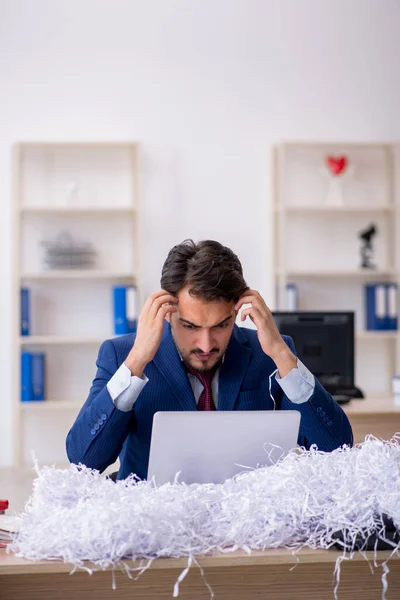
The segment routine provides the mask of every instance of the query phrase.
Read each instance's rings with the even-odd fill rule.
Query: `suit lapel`
[[[252,354],[252,350],[245,345],[245,339],[239,328],[235,325],[231,338],[226,351],[224,361],[219,374],[218,406],[218,410],[233,410],[239,394],[240,388]]]
[[[197,410],[197,406],[190,383],[178,352],[174,343],[170,329],[170,325],[166,322],[164,326],[163,338],[160,345],[159,349],[154,358],[154,364],[167,381],[172,391],[182,406],[183,410]]]

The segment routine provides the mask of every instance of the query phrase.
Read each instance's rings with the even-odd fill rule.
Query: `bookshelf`
[[[400,374],[400,339],[398,331],[369,331],[365,329],[364,285],[368,283],[399,283],[400,268],[399,259],[400,216],[399,207],[400,181],[400,151],[397,145],[381,143],[374,144],[350,143],[308,143],[290,142],[277,145],[273,153],[274,280],[275,284],[275,309],[287,310],[285,289],[289,282],[297,285],[299,310],[354,310],[356,321],[355,353],[356,361],[355,383],[370,397],[391,396],[391,381],[393,374]],[[372,223],[377,227],[377,234],[373,240],[375,269],[361,268],[359,233]],[[336,179],[324,160],[328,157],[346,157],[346,168]]]
[[[31,450],[40,464],[67,464],[65,437],[86,398],[96,370],[96,359],[99,347],[104,340],[114,335],[112,286],[136,284],[140,297],[140,222],[138,145],[134,143],[38,143],[17,143],[13,149],[14,259],[14,372],[15,408],[14,415],[15,465],[32,464]],[[43,352],[46,357],[45,401],[21,401],[21,370],[20,357],[22,351]],[[46,247],[65,238],[66,233],[74,244],[90,244],[95,254],[93,264],[58,265],[46,263]],[[30,304],[30,335],[22,335],[20,322],[21,308],[20,287],[29,288]]]

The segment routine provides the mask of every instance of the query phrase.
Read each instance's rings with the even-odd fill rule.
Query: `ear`
[[[169,312],[165,315],[165,319],[170,323],[170,321],[171,313]]]

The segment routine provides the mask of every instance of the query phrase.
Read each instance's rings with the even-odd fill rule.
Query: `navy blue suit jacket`
[[[130,334],[106,341],[100,347],[97,362],[97,372],[87,399],[67,436],[67,453],[70,461],[103,471],[120,457],[119,480],[134,472],[141,478],[146,478],[147,474],[153,415],[158,411],[177,411],[198,410],[189,380],[171,335],[170,325],[166,322],[161,343],[153,360],[145,367],[145,373],[149,380],[137,399],[131,411],[123,412],[116,408],[108,392],[106,384],[126,358],[134,343],[135,335]],[[273,410],[274,405],[269,393],[269,376],[277,368],[272,359],[263,352],[255,330],[240,328],[235,325],[219,375],[218,410]],[[344,444],[352,444],[353,439],[351,427],[345,413],[316,379],[314,393],[308,401],[302,404],[291,403],[285,395],[273,376],[271,391],[276,403],[276,410],[298,410],[301,414],[301,419],[298,444],[307,448],[315,443],[321,451],[330,451]],[[295,351],[291,338],[283,336],[291,350]]]

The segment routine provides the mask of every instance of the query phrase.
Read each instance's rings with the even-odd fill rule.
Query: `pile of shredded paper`
[[[329,453],[320,452],[316,449],[293,451],[275,465],[246,471],[222,484],[187,485],[177,482],[156,487],[151,482],[137,481],[134,477],[115,483],[96,471],[73,465],[67,471],[46,467],[39,471],[32,495],[21,517],[20,528],[11,545],[11,551],[29,559],[61,559],[77,567],[86,568],[84,561],[91,561],[95,568],[103,569],[116,564],[124,558],[151,560],[160,557],[188,557],[188,565],[199,555],[242,549],[246,551],[285,547],[295,550],[303,547],[328,548],[337,543],[351,553],[373,534],[379,539],[387,539],[384,519],[388,519],[400,530],[400,438],[399,434],[391,440],[385,442],[368,435],[363,443],[353,448],[344,447]],[[400,543],[389,540],[394,553],[398,551]],[[382,578],[385,593],[387,567]]]

